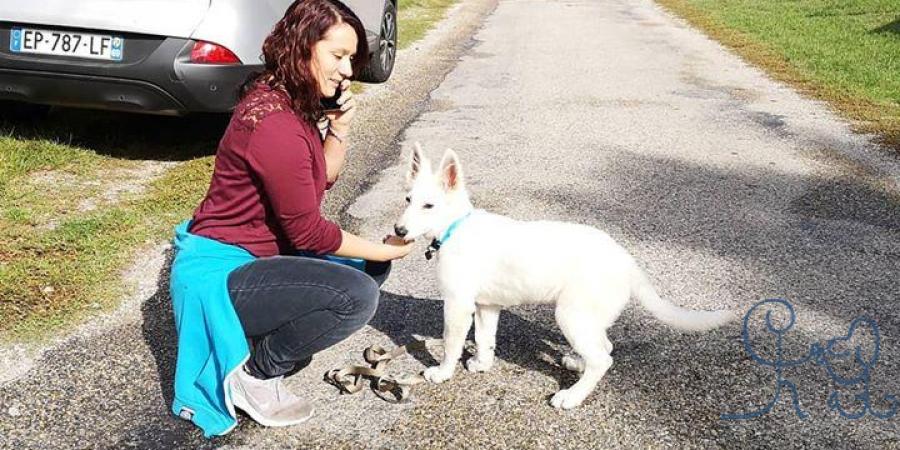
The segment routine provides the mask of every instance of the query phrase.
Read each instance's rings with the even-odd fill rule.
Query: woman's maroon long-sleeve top
[[[341,244],[341,229],[321,215],[321,205],[325,190],[331,187],[327,180],[322,138],[317,128],[303,120],[293,112],[287,93],[259,85],[238,104],[217,150],[213,176],[206,196],[195,211],[190,231],[195,234],[242,247],[259,257],[290,253],[296,250],[307,250],[318,254],[333,253]]]

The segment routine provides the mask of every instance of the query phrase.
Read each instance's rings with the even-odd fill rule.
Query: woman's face
[[[337,23],[328,29],[323,38],[314,45],[312,55],[311,68],[317,79],[321,97],[332,97],[342,81],[352,76],[352,59],[355,55],[357,44],[357,37],[353,28],[345,23]]]

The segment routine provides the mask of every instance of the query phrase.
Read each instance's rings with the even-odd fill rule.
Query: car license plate
[[[10,51],[18,53],[28,53],[77,57],[117,61],[121,61],[123,56],[124,39],[119,36],[27,28],[12,28],[10,39]]]

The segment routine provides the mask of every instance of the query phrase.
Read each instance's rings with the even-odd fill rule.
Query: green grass
[[[458,0],[399,0],[398,5],[398,19],[399,23],[398,28],[398,47],[402,49],[407,47],[417,40],[421,39],[434,23],[442,19],[448,8]]]
[[[900,0],[656,0],[660,4],[674,12],[755,64],[765,69],[776,78],[794,85],[807,94],[826,101],[855,122],[857,128],[862,131],[879,133],[887,145],[900,151]]]
[[[172,129],[172,123],[166,119],[104,115],[90,116],[69,111],[68,116],[79,116],[78,124],[65,124],[66,116],[48,119],[38,137],[36,129],[6,130],[0,137],[0,243],[0,340],[38,338],[62,326],[79,320],[90,312],[113,307],[125,292],[120,273],[135,257],[135,250],[150,242],[158,242],[171,233],[172,224],[190,214],[192,205],[206,191],[212,159],[207,157],[187,161],[146,186],[138,193],[116,192],[115,188],[134,181],[129,178],[144,164],[132,158],[172,144],[142,134],[133,127],[146,127],[150,134],[166,126],[181,139],[187,155],[195,154],[198,148],[214,145],[207,132],[191,139],[187,129]],[[101,129],[106,124],[108,131],[102,134],[102,142],[112,142],[117,151],[98,144],[93,148],[56,143],[58,136],[66,136],[78,129]],[[120,147],[114,143],[130,138],[142,138],[144,145],[128,144]]]
[[[115,307],[125,294],[121,271],[141,258],[140,250],[171,239],[173,225],[189,217],[208,187],[216,145],[228,117],[171,118],[63,109],[36,123],[25,120],[0,120],[0,342],[38,340],[100,311]],[[401,48],[421,38],[455,0],[400,0],[398,13]],[[124,192],[110,198],[109,192],[126,183],[135,183],[135,172],[145,166],[144,161],[178,162],[137,193]]]

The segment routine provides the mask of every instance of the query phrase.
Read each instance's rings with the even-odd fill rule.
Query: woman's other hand
[[[351,123],[356,110],[356,102],[353,94],[350,89],[351,82],[346,79],[342,81],[340,88],[342,93],[337,102],[340,107],[340,110],[327,111],[325,114],[329,122],[329,126],[333,132],[339,135],[339,137],[344,138],[349,134]]]

